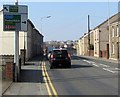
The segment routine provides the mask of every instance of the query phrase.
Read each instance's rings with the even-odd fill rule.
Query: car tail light
[[[70,58],[70,54],[68,54],[68,58]]]
[[[51,55],[51,58],[54,58],[54,55]]]

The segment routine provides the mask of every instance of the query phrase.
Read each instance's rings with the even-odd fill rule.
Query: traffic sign
[[[15,30],[20,31],[27,31],[27,26],[28,12],[28,7],[23,5],[17,5],[19,6],[13,5],[3,5],[3,10],[4,8],[3,13],[4,22],[3,25],[3,30],[6,31],[17,31]]]
[[[21,24],[21,15],[4,15],[4,31],[15,31],[16,29],[16,24],[19,24],[19,27],[17,26],[18,27],[17,30],[20,30]]]
[[[9,6],[9,12],[18,12],[18,6]]]

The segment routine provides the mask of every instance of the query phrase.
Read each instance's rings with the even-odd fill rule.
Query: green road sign
[[[28,6],[22,5],[17,5],[19,6],[13,5],[3,5],[3,10],[4,8],[3,13],[3,30],[6,31],[27,31],[27,26],[28,12]]]
[[[9,6],[9,12],[18,12],[18,6]]]
[[[21,22],[21,15],[4,15],[4,31],[14,31],[18,29],[21,29],[19,28],[21,27],[16,27],[16,24],[18,24],[18,26],[20,26]]]

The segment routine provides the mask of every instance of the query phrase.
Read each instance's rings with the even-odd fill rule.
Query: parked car
[[[71,68],[71,57],[67,50],[65,49],[53,49],[50,56],[50,69],[54,68],[55,67],[62,66],[66,67]]]

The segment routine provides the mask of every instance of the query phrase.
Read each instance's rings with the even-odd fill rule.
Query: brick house
[[[93,29],[94,33],[94,56],[98,57],[109,58],[110,53],[109,49],[110,51],[109,47],[110,49],[109,42],[109,32],[108,19]],[[118,17],[118,14],[116,14],[112,16],[109,18],[109,23],[111,23],[115,21]]]

